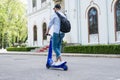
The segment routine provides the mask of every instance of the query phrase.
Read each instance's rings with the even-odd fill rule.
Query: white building
[[[47,45],[48,38],[44,36],[48,23],[49,25],[50,16],[52,15],[53,11],[54,4],[57,3],[61,3],[62,7],[62,11],[66,14],[67,18],[70,20],[72,27],[71,32],[66,34],[65,38],[63,39],[69,43],[78,43],[83,45],[104,44],[118,44],[120,41],[120,0],[32,0],[28,0],[28,42],[29,46],[40,46]],[[55,3],[53,2],[55,1]],[[52,31],[51,32],[52,34]]]

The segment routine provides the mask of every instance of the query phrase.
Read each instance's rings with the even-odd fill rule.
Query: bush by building
[[[36,47],[9,47],[5,49],[8,51],[26,51],[24,52],[31,51],[33,49],[38,48]]]
[[[120,45],[97,45],[87,46],[83,46],[79,45],[81,46],[65,46],[64,49],[64,53],[86,53],[99,54],[120,54]]]

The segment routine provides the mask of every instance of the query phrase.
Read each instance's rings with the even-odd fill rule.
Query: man
[[[50,21],[48,28],[48,31],[47,29],[46,34],[49,34],[49,32],[52,26],[53,26],[53,36],[52,40],[53,38],[52,42],[52,46],[54,51],[56,55],[56,61],[54,62],[58,62],[58,61],[62,62],[61,53],[61,45],[63,38],[65,35],[64,33],[60,32],[60,20],[56,13],[55,12],[57,12],[63,16],[64,18],[65,16],[61,11],[60,13],[61,7],[59,4],[56,4],[53,9],[54,10],[54,13],[51,18]]]

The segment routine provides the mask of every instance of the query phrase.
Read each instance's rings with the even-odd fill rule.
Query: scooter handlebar
[[[51,34],[46,34],[47,36],[51,36]]]

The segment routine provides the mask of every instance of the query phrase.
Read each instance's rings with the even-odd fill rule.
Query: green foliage
[[[66,46],[67,42],[66,41],[62,41],[61,51],[63,54],[64,47]]]
[[[95,45],[93,46],[68,46],[64,47],[64,52],[67,53],[86,53],[99,54],[120,54],[120,45]]]
[[[33,49],[38,48],[36,47],[10,47],[5,49],[8,51],[31,51]]]
[[[15,44],[13,43],[22,43],[26,41],[27,35],[27,27],[26,23],[27,25],[26,13],[25,6],[24,4],[19,1],[21,0],[0,0],[0,39],[2,39],[0,42],[0,43],[2,46],[3,47],[5,46],[3,45],[12,46]]]

